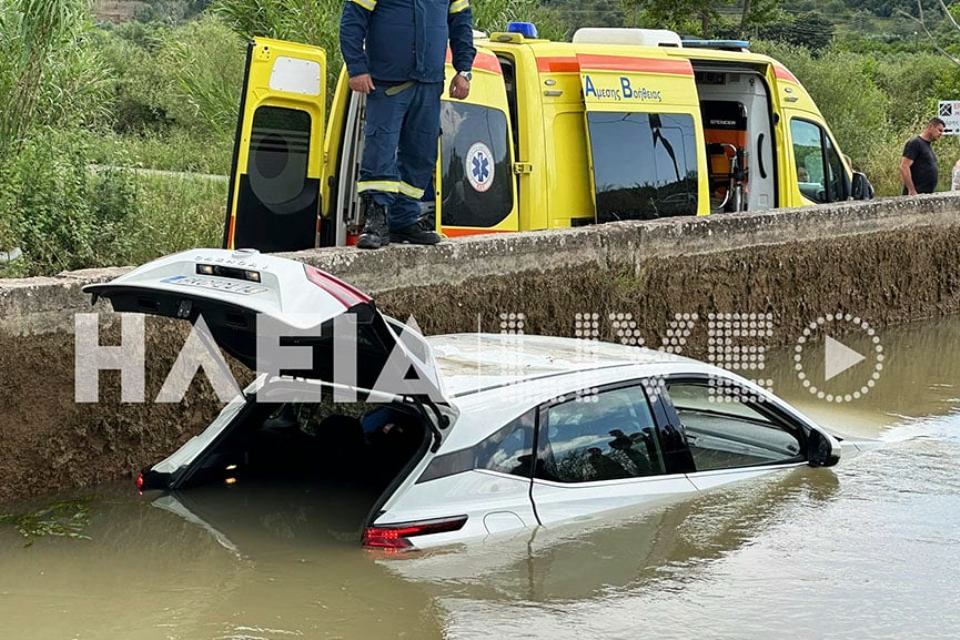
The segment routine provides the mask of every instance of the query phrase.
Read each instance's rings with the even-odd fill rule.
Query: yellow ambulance
[[[512,22],[504,33],[475,34],[477,49],[469,100],[444,99],[441,114],[442,138],[434,186],[421,203],[426,215],[446,237],[578,226],[611,221],[752,211],[872,197],[872,188],[864,175],[852,171],[812,99],[791,72],[771,58],[749,52],[745,42],[685,40],[666,30],[581,28],[568,43],[538,39],[533,24]],[[327,117],[326,57],[322,48],[258,38],[249,45],[224,230],[224,247],[279,251],[352,244],[362,228],[363,214],[355,188],[363,143],[364,97],[349,90],[345,70],[340,74]]]

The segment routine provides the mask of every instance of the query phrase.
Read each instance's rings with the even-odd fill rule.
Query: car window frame
[[[798,439],[800,453],[792,459],[774,462],[764,462],[756,464],[714,469],[697,469],[694,462],[693,469],[687,474],[701,474],[724,473],[770,467],[787,467],[807,464],[809,460],[808,448],[810,436],[808,427],[800,420],[786,411],[768,396],[768,401],[762,404],[744,403],[748,407],[793,435]],[[671,422],[676,424],[678,430],[682,432],[684,428],[678,412],[671,399],[667,388],[668,384],[685,384],[707,385],[711,379],[721,378],[726,385],[731,385],[755,395],[756,391],[745,386],[734,378],[709,374],[679,373],[664,376],[662,385],[663,403]]]
[[[613,483],[658,481],[667,478],[681,476],[693,470],[692,457],[685,440],[677,429],[678,421],[671,421],[661,405],[661,389],[655,378],[646,376],[616,382],[576,391],[541,404],[537,409],[533,443],[534,447],[534,459],[531,481],[565,487],[585,487]],[[658,446],[664,471],[662,473],[643,476],[579,482],[566,482],[541,478],[537,478],[537,469],[540,462],[541,428],[547,425],[546,413],[550,408],[570,401],[570,396],[589,393],[602,393],[635,386],[643,395],[649,407],[654,424],[654,431]],[[666,445],[680,442],[680,451]]]
[[[419,475],[414,484],[421,484],[463,473],[473,471],[526,481],[531,481],[536,460],[537,430],[539,419],[539,407],[534,406],[528,408],[515,417],[507,421],[475,444],[435,455]],[[492,438],[508,430],[513,431],[518,428],[518,423],[527,418],[531,419],[531,459],[523,473],[515,474],[478,465],[477,455]]]

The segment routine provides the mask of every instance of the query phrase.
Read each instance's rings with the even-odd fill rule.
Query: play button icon
[[[865,360],[865,356],[827,335],[825,339],[824,372],[824,381],[828,381],[847,370]]]
[[[861,399],[877,384],[884,366],[885,353],[875,330],[861,317],[841,312],[820,317],[806,326],[797,340],[794,357],[796,374],[802,385],[815,397],[832,403],[849,402]],[[804,371],[804,347],[812,345],[823,346],[823,381],[815,380]],[[863,333],[868,341],[865,353],[861,353],[833,338],[829,334],[846,333],[851,327]],[[872,368],[857,367],[858,380],[843,379],[838,381],[834,379],[864,362],[872,360]],[[858,346],[865,343],[863,336],[857,340]]]

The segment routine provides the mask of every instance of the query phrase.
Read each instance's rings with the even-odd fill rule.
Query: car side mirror
[[[836,465],[839,461],[839,456],[833,452],[833,448],[828,438],[820,432],[812,429],[807,436],[807,461],[810,467],[824,467]]]
[[[868,200],[873,198],[875,194],[873,187],[865,174],[861,172],[854,172],[852,177],[851,186],[851,199],[858,200]]]

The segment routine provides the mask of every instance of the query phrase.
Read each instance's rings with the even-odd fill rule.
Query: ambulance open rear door
[[[223,243],[224,248],[255,248],[265,252],[286,251],[313,248],[316,244],[322,185],[326,67],[326,52],[316,47],[258,37],[249,45],[230,180]]]

